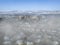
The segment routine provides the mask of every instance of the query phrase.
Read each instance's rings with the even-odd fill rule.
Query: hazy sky
[[[3,10],[60,10],[60,0],[0,0],[0,11]]]

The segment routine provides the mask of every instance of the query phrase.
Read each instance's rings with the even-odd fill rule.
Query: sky
[[[15,10],[21,11],[20,10],[24,11],[28,10],[29,12],[29,10],[33,11],[40,10],[60,10],[60,0],[0,0],[0,11]]]

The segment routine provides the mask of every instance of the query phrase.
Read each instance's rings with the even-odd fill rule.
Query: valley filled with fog
[[[19,15],[11,16],[13,15],[9,16],[4,15],[6,16],[1,16],[0,14],[0,45],[60,45],[60,15],[59,14],[53,15],[55,14],[47,14],[49,15],[45,14],[46,15],[43,14],[41,15]]]

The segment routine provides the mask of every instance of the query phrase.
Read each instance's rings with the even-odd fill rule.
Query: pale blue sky
[[[60,10],[60,0],[0,0],[0,11],[3,10],[5,11],[10,10],[19,10],[17,11],[22,10],[33,10],[31,11],[38,10]]]

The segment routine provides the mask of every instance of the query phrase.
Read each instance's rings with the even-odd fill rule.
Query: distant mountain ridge
[[[13,15],[17,14],[17,15],[21,14],[19,15],[24,14],[32,14],[36,15],[43,14],[60,14],[60,11],[0,11],[0,15],[4,14],[2,15],[8,14]]]

